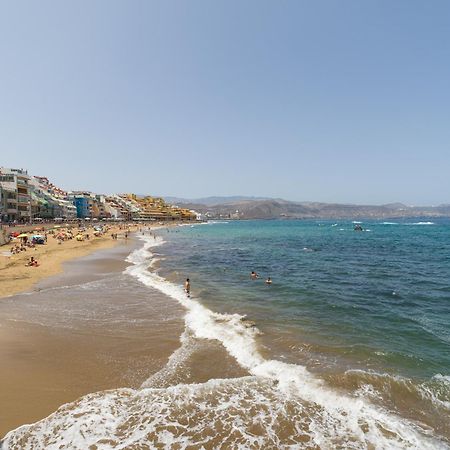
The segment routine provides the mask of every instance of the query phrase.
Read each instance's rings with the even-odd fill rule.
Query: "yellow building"
[[[136,206],[139,210],[135,217],[137,220],[196,220],[196,215],[187,209],[180,208],[167,204],[163,198],[150,196],[139,197],[135,194],[127,194],[121,197],[126,199],[126,200]]]

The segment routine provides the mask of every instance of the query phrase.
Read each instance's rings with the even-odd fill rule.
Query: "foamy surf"
[[[154,258],[150,249],[165,242],[144,236],[144,246],[130,254],[126,261],[132,263],[125,272],[148,286],[159,290],[185,307],[186,333],[195,338],[219,341],[241,366],[249,372],[249,377],[210,381],[200,384],[183,384],[162,388],[148,388],[151,378],[139,390],[121,389],[91,394],[64,406],[45,419],[35,424],[23,426],[9,433],[4,440],[5,449],[50,449],[71,448],[75,449],[176,448],[293,448],[405,449],[409,448],[432,449],[448,448],[446,443],[433,436],[429,430],[371,403],[369,399],[353,396],[329,387],[326,383],[312,374],[303,366],[265,359],[259,351],[257,339],[259,331],[237,314],[218,314],[205,307],[195,298],[188,298],[182,288],[148,270]],[[176,370],[176,359],[183,356],[181,349],[169,361],[169,370]]]
[[[406,225],[420,226],[429,225],[435,225],[435,223],[430,221],[420,221],[422,222],[407,223]]]

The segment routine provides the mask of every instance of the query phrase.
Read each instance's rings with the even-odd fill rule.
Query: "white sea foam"
[[[230,222],[226,221],[223,220],[221,221],[210,220],[211,221],[207,221],[205,224],[209,225],[220,224],[227,224]]]
[[[230,223],[227,221],[221,221],[211,220],[209,221],[196,223],[194,224],[188,224],[190,223],[184,224],[180,224],[177,226],[182,227],[192,227],[204,225],[226,224]]]
[[[432,403],[434,408],[440,408],[442,414],[448,414],[450,411],[450,377],[437,374],[430,379],[418,384],[409,379],[402,376],[386,373],[381,373],[374,371],[355,369],[346,371],[346,375],[351,376],[354,374],[358,377],[359,383],[363,383],[360,389],[374,392],[376,390],[375,385],[384,387],[388,384],[394,384],[397,386],[394,390],[401,388],[408,392],[408,394]],[[381,392],[377,392],[377,396],[381,397]],[[383,388],[384,394],[386,394],[386,390]],[[388,389],[387,392],[389,392],[393,389]]]
[[[435,374],[433,378],[443,382],[444,383],[450,388],[450,375]]]
[[[65,405],[45,419],[33,425],[25,425],[8,434],[5,440],[5,449],[36,450],[40,449],[53,450],[68,448],[75,450],[95,448],[100,450],[136,448],[208,448],[265,449],[269,448],[290,449],[314,448],[331,449],[337,448],[356,449],[370,448],[379,449],[447,449],[444,443],[425,437],[416,437],[406,424],[386,423],[384,416],[367,415],[364,406],[368,402],[362,399],[353,399],[352,405],[344,405],[338,395],[328,399],[326,407],[299,397],[293,392],[281,389],[266,377],[249,376],[241,378],[209,381],[201,384],[179,385],[161,389],[121,389],[90,394],[73,403]],[[349,406],[356,409],[348,411]]]
[[[213,443],[218,433],[229,448],[287,448],[300,449],[306,446],[325,448],[349,448],[400,449],[409,448],[432,449],[447,448],[446,444],[437,438],[427,435],[428,431],[418,425],[374,405],[364,398],[356,398],[331,388],[303,366],[265,359],[259,351],[257,340],[258,330],[245,321],[242,315],[216,313],[205,307],[194,298],[188,298],[182,288],[148,270],[152,255],[150,249],[164,242],[160,239],[156,241],[148,237],[141,237],[145,242],[142,248],[134,251],[127,259],[131,264],[125,271],[148,286],[157,289],[176,300],[186,308],[186,333],[196,338],[218,340],[251,376],[237,379],[211,380],[203,384],[177,385],[162,389],[144,387],[154,384],[150,378],[140,390],[122,389],[91,394],[71,404],[65,405],[47,418],[33,425],[26,425],[9,433],[5,440],[5,449],[56,449],[63,448],[84,449],[95,445],[97,449],[159,447],[168,449],[175,445],[182,449],[194,445],[200,448],[218,448],[220,442]],[[185,349],[177,352],[170,358],[167,370],[174,371]]]
[[[435,225],[435,223],[433,222],[416,222],[414,223],[406,223],[406,225],[420,225],[418,226],[427,225]]]
[[[383,222],[380,224],[385,225],[399,225],[399,223],[395,222]]]
[[[422,397],[431,401],[436,405],[450,412],[450,376],[444,376],[440,374],[436,374],[430,381],[422,383],[419,388]]]

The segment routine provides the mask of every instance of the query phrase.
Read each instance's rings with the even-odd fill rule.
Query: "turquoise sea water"
[[[261,346],[270,357],[305,366],[320,375],[333,385],[349,390],[362,389],[375,399],[413,418],[420,417],[431,426],[435,426],[445,435],[449,436],[450,376],[450,220],[409,219],[400,221],[366,221],[362,223],[364,231],[356,232],[353,221],[234,221],[180,228],[162,235],[169,242],[160,250],[164,255],[161,272],[166,276],[176,273],[179,283],[186,275],[191,279],[193,295],[212,310],[217,312],[245,314],[262,331]],[[257,281],[249,279],[252,269],[261,276]],[[264,281],[269,275],[274,283],[268,287]]]
[[[282,221],[246,221],[182,228],[180,233],[173,233],[164,250],[169,256],[162,264],[190,277],[194,291],[215,310],[244,313],[257,322],[259,327],[287,328],[309,344],[334,348],[356,364],[364,357],[367,365],[389,368],[407,376],[428,377],[438,373],[450,374],[450,221],[437,221],[426,225],[410,220],[402,223],[364,222],[365,232],[355,232],[351,222]],[[256,282],[250,279],[251,269],[261,276]],[[268,275],[274,280],[270,287],[263,282]]]

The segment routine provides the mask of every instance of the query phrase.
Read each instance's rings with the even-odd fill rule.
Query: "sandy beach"
[[[2,269],[2,294],[11,296],[0,299],[0,359],[2,363],[0,374],[0,437],[13,428],[42,419],[62,405],[88,393],[121,387],[139,387],[147,378],[165,365],[169,356],[179,345],[179,336],[183,330],[182,309],[176,305],[167,303],[166,297],[156,291],[150,293],[136,284],[134,296],[120,289],[85,290],[84,285],[101,282],[107,286],[120,276],[126,266],[125,257],[137,246],[134,239],[113,241],[109,233],[122,231],[111,229],[106,236],[84,242],[68,241],[60,245],[52,242],[36,251],[37,259],[42,260],[42,266],[36,268],[23,266],[30,252],[16,256],[11,265]],[[13,290],[23,291],[34,288],[32,294],[11,295]],[[16,280],[8,281],[5,274],[15,274]],[[137,302],[148,297],[151,302]],[[29,270],[33,276],[27,276]]]
[[[116,233],[123,236],[125,230],[117,226],[109,226],[107,232],[98,237],[94,236],[92,227],[82,234],[89,234],[89,238],[82,241],[74,239],[63,241],[59,244],[57,239],[49,235],[46,245],[38,245],[16,254],[11,254],[11,250],[20,240],[13,240],[8,244],[0,247],[0,298],[30,289],[38,282],[43,279],[61,272],[62,264],[66,261],[86,255],[94,251],[112,247],[117,244],[118,240],[113,240],[111,234]],[[31,267],[25,266],[31,257],[34,257],[39,263],[39,267]],[[129,230],[134,231],[137,227],[133,225]],[[74,235],[78,229],[74,228]],[[59,232],[59,228],[54,231]]]

